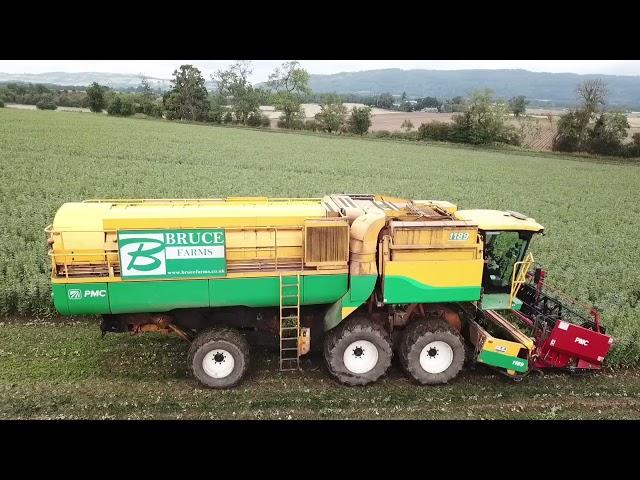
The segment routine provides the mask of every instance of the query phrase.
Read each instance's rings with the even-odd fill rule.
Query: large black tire
[[[196,379],[206,387],[215,388],[229,388],[238,384],[247,370],[249,363],[249,346],[245,338],[236,330],[229,328],[221,327],[207,330],[199,334],[191,343],[188,354],[188,363]],[[204,364],[205,357],[212,351],[218,352],[207,357],[207,368]],[[217,378],[211,375],[212,371],[221,376]],[[230,373],[226,372],[230,367]],[[230,360],[227,355],[232,356]]]
[[[325,363],[331,375],[340,382],[347,385],[364,385],[374,382],[384,375],[390,366],[393,353],[391,339],[384,327],[361,317],[347,320],[328,333],[325,339],[324,350]],[[368,371],[359,371],[358,361],[369,362],[377,353],[377,360]],[[346,348],[350,348],[353,358],[349,357],[348,364],[353,366],[351,370],[344,362]],[[371,348],[369,344],[375,345],[375,353]],[[365,369],[369,363],[363,363]],[[357,342],[363,342],[359,346]]]
[[[444,384],[453,379],[462,369],[465,359],[464,341],[458,332],[445,321],[441,320],[419,320],[412,323],[406,328],[400,341],[399,355],[401,364],[406,372],[416,381],[421,384]],[[443,366],[444,370],[438,371],[441,364],[435,365],[434,371],[428,371],[422,366],[420,357],[425,347],[434,342],[443,342],[449,346],[450,353],[446,347],[440,349],[432,347],[425,351],[425,362],[429,362],[433,358],[436,363],[439,354],[445,358],[452,353],[451,363],[447,365],[446,360]]]

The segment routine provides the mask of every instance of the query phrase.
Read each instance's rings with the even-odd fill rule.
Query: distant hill
[[[18,82],[63,85],[87,86],[93,82],[97,82],[115,89],[127,88],[139,86],[141,82],[141,77],[137,75],[114,73],[92,72],[68,73],[70,72],[48,72],[37,74],[20,74],[0,73],[0,82]],[[150,77],[146,77],[152,88],[165,90],[170,87],[170,80]]]
[[[584,75],[569,73],[542,73],[523,70],[418,70],[384,69],[326,75],[310,75],[310,86],[315,93],[349,93],[367,95],[385,93],[400,95],[404,92],[411,98],[430,96],[445,98],[467,95],[475,89],[490,88],[500,97],[508,98],[524,94],[533,106],[560,107],[573,106],[576,102],[575,90],[578,84],[587,79],[601,79],[606,82],[609,91],[608,104],[613,107],[640,109],[640,76]],[[0,82],[24,82],[63,85],[85,86],[95,81],[117,90],[140,86],[141,77],[137,75],[114,73],[86,72],[77,73],[59,72],[50,72],[38,74],[16,74],[0,73]],[[172,86],[169,79],[147,77],[152,87],[157,90],[166,90]],[[215,86],[209,79],[205,84],[209,90]]]
[[[0,83],[13,82],[66,86],[87,86],[94,82],[108,86],[115,90],[134,88],[140,86],[142,77],[139,75],[115,73],[95,72],[80,72],[76,73],[64,72],[51,72],[36,74],[18,74],[4,73],[0,72]],[[146,76],[151,88],[155,90],[165,91],[171,88],[171,80]],[[206,88],[211,89],[215,87],[215,83],[209,79],[205,81]]]
[[[541,73],[522,70],[416,70],[384,69],[355,72],[349,72],[327,75],[311,75],[310,84],[313,91],[319,93],[341,93],[372,94],[389,93],[399,95],[405,92],[410,97],[434,96],[440,98],[449,98],[460,95],[464,96],[478,88],[491,88],[498,96],[508,98],[519,95],[524,95],[534,104],[548,106],[570,106],[576,103],[575,91],[578,84],[587,79],[601,79],[606,82],[609,91],[608,102],[611,106],[640,107],[640,76],[584,75],[569,73]]]

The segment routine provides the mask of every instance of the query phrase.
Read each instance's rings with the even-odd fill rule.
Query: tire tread
[[[250,351],[248,342],[238,330],[227,327],[214,327],[199,333],[191,343],[189,348],[187,357],[190,368],[195,377],[204,385],[211,388],[229,388],[238,384],[242,379],[247,371],[250,359]],[[226,341],[236,346],[244,358],[242,369],[238,378],[230,384],[222,386],[217,386],[205,383],[200,377],[200,372],[197,372],[194,363],[194,358],[199,350],[208,343],[221,340]],[[207,375],[202,372],[203,375]]]
[[[446,383],[455,377],[462,368],[466,356],[464,346],[464,340],[460,334],[455,330],[443,319],[432,319],[428,320],[417,320],[407,326],[400,341],[399,350],[400,363],[404,371],[408,374],[416,381],[422,384],[433,384]],[[436,374],[428,374],[418,365],[412,364],[409,360],[411,353],[412,346],[422,337],[427,333],[452,335],[451,342],[458,343],[461,353],[455,354],[456,350],[455,345],[452,346],[454,353],[454,359],[451,366],[443,372]]]
[[[392,343],[389,335],[382,325],[362,317],[358,317],[343,322],[328,334],[324,347],[324,353],[325,363],[330,374],[341,383],[348,385],[364,385],[374,382],[384,375],[391,364],[391,359],[393,354]],[[356,337],[363,333],[368,336],[367,340],[374,340],[379,350],[379,362],[371,371],[361,375],[356,375],[349,372],[344,367],[342,355],[344,351],[341,347],[346,342],[356,341],[344,339]]]

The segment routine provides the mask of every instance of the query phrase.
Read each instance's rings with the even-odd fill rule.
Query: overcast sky
[[[592,73],[622,75],[640,75],[640,61],[620,60],[301,60],[301,65],[313,74],[325,74],[386,68],[451,70],[462,69],[524,69],[539,72],[567,72],[583,74]],[[0,60],[0,72],[15,73],[74,72],[102,72],[140,74],[160,78],[170,78],[173,71],[182,64],[189,63],[199,67],[207,77],[219,69],[224,68],[234,62],[227,60],[44,60],[34,61]],[[283,60],[258,60],[253,62],[254,71],[252,81],[257,82],[266,80],[269,74]]]

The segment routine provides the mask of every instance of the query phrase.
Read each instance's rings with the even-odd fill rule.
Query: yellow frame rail
[[[274,233],[274,245],[249,247],[245,246],[225,246],[225,252],[243,252],[252,251],[273,252],[273,257],[262,261],[257,265],[251,266],[252,262],[239,260],[234,262],[239,272],[246,273],[260,271],[266,272],[291,271],[301,271],[305,270],[304,253],[304,226],[295,225],[276,227],[224,227],[226,231],[265,231]],[[51,258],[52,278],[61,278],[70,279],[68,257],[103,257],[107,268],[107,275],[102,275],[95,278],[121,278],[115,274],[113,267],[119,266],[119,253],[117,249],[95,249],[94,251],[81,253],[64,251],[55,252],[50,247],[47,254]],[[298,231],[302,233],[302,258],[282,258],[278,256],[278,233],[283,231]],[[74,230],[73,233],[92,233],[117,234],[118,230]],[[64,235],[64,232],[54,230],[52,224],[43,229],[50,239],[56,234]],[[58,265],[64,265],[63,275],[58,274]],[[318,266],[311,266],[310,271],[321,270]],[[116,262],[112,261],[113,256],[118,257]],[[61,257],[63,261],[56,261]],[[342,269],[331,269],[337,271]]]

